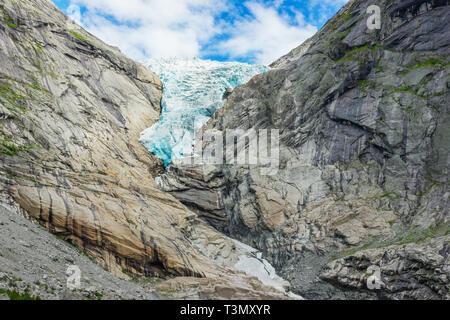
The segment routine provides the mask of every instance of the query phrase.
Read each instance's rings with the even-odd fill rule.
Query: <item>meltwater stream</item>
[[[166,166],[187,154],[191,154],[194,140],[194,125],[202,125],[206,123],[216,109],[223,105],[222,97],[227,88],[234,88],[247,82],[254,76],[269,70],[266,66],[229,62],[220,62],[195,58],[170,58],[148,61],[147,66],[160,77],[163,84],[162,114],[158,123],[144,131],[141,135],[140,142],[150,151],[163,160]]]

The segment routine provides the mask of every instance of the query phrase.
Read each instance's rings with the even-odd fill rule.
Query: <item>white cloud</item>
[[[127,54],[136,59],[140,60],[153,57],[186,56],[190,57],[199,56],[202,44],[221,31],[215,25],[214,18],[217,13],[225,10],[225,6],[213,0],[106,0],[72,0],[68,12],[74,20],[78,21],[91,32],[106,42],[119,47]],[[81,6],[87,8],[81,16],[78,10]],[[113,17],[114,22],[109,18]]]
[[[313,12],[308,19],[317,21],[319,23],[325,23],[330,16],[336,12],[340,8],[351,0],[309,0],[308,4],[310,12]]]
[[[275,9],[270,7],[266,7],[256,2],[247,2],[246,6],[252,14],[252,16],[240,20],[235,23],[231,32],[231,38],[219,44],[218,48],[224,51],[234,58],[244,57],[250,55],[254,57],[257,63],[265,64],[269,64],[299,45],[317,32],[317,28],[310,24],[305,24],[303,15],[299,12],[296,12],[295,24],[290,24],[291,17],[282,15]]]
[[[251,14],[241,17],[232,0],[70,0],[70,5],[67,11],[70,16],[91,32],[106,42],[119,47],[124,53],[137,60],[172,56],[187,57],[203,56],[213,54],[227,55],[231,58],[249,58],[258,63],[268,64],[286,53],[314,34],[318,30],[313,25],[305,23],[303,15],[296,11],[294,17],[280,13],[285,0],[273,0],[271,6],[261,4],[261,0],[251,0],[245,4]],[[225,11],[232,19],[223,20],[220,16]],[[81,14],[80,7],[85,8]],[[313,4],[319,0],[311,0]],[[336,0],[344,2],[347,0]],[[332,0],[322,0],[327,2]]]

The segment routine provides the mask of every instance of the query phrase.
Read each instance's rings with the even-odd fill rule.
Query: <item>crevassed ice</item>
[[[220,62],[195,58],[168,58],[166,59],[150,60],[145,64],[161,78],[164,87],[162,105],[162,112],[159,122],[141,133],[140,142],[150,151],[163,160],[166,166],[175,160],[192,153],[194,138],[194,126],[204,125],[212,115],[215,110],[223,105],[222,97],[227,88],[234,88],[247,82],[254,76],[270,69],[265,66],[231,62]]]

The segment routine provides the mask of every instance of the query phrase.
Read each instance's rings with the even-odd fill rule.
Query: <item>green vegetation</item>
[[[431,67],[440,69],[448,66],[450,63],[443,61],[439,60],[436,58],[431,58],[427,60],[426,61],[411,65],[405,66],[410,70],[405,71],[404,74],[407,74],[411,72],[411,70],[415,70],[426,67]],[[443,60],[448,58],[442,56]]]
[[[3,15],[3,19],[0,19],[0,21],[1,21],[8,25],[9,27],[13,28],[17,28],[19,27],[15,24],[14,23],[13,19],[8,15],[7,14],[5,9],[1,8],[0,7],[0,11],[1,11]]]
[[[435,59],[430,59],[422,63],[412,66],[412,68],[417,69],[427,66],[434,66],[438,64],[442,64],[439,60]]]
[[[29,41],[29,43],[32,47],[37,55],[42,54],[43,52],[43,48],[40,44],[33,42]]]
[[[95,292],[89,292],[86,297],[89,300],[102,300],[103,296],[103,293],[101,292],[97,292],[97,291]]]
[[[41,288],[46,290],[47,293],[49,293],[49,292],[48,288],[49,289],[47,284],[41,283],[40,281],[36,281],[35,284],[36,285]]]
[[[401,196],[395,193],[391,192],[388,192],[383,194],[366,197],[360,197],[353,199],[356,200],[361,200],[365,201],[376,200],[388,199],[386,200],[393,201],[398,200],[402,198]],[[344,202],[348,202],[351,200],[346,200],[346,199],[341,197],[341,198],[336,199],[336,201]]]
[[[6,177],[11,180],[17,179],[21,177],[13,172],[10,172],[10,171],[6,173]]]
[[[351,15],[347,12],[348,13],[343,14],[339,17],[338,17],[337,21],[341,22],[341,23],[346,21],[349,20],[350,16]]]
[[[140,284],[144,284],[155,285],[160,283],[164,281],[164,279],[155,277],[142,277],[138,278],[126,270],[122,268],[122,272],[129,277],[130,277],[130,281],[136,283]]]
[[[0,84],[0,98],[2,98],[7,101],[10,105],[23,111],[27,110],[24,108],[24,104],[27,99],[21,92],[19,94],[17,88],[14,88],[12,84],[9,82],[5,82],[2,84]]]
[[[70,30],[69,29],[69,33],[76,38],[84,42],[89,43],[83,36],[74,31]]]
[[[36,285],[40,288],[46,291],[46,293],[53,295],[55,294],[55,292],[56,288],[54,287],[50,287],[46,284],[45,283],[41,283],[38,281],[34,283],[36,284],[34,285]]]
[[[51,96],[50,92],[40,86],[39,81],[31,71],[26,70],[31,81],[28,83],[8,76],[4,74],[0,74],[0,102],[3,102],[3,106],[15,114],[19,111],[23,112],[27,111],[26,104],[31,101],[37,103],[42,104],[44,100],[48,100]]]
[[[8,22],[6,22],[7,25],[13,28],[18,28],[18,26],[12,23]]]
[[[18,277],[14,277],[11,281],[11,283],[20,282],[24,281],[22,279]]]
[[[331,21],[332,25],[332,29],[333,31],[340,27],[343,24],[348,21],[351,17],[349,13],[347,12],[338,17],[333,20],[335,21]]]
[[[350,33],[351,29],[347,29],[347,30],[337,33],[336,36],[337,39],[341,39],[339,40],[341,41]]]
[[[1,137],[0,138],[0,155],[15,156],[16,156],[21,152],[26,152],[33,148],[33,146],[18,146],[14,143],[12,141],[10,136],[3,136]]]
[[[367,80],[361,80],[357,82],[357,84],[361,92],[368,93],[368,89],[375,89],[376,85],[374,82],[371,82]]]
[[[406,86],[400,87],[390,86],[386,87],[386,90],[390,90],[389,95],[395,94],[398,93],[408,93],[416,96],[422,98],[426,99],[428,97],[425,95],[420,93],[420,88],[421,90],[422,85],[417,85],[413,86]],[[393,95],[393,100],[397,102],[400,106],[402,104],[399,99],[394,96]]]
[[[408,87],[405,87],[403,88],[396,89],[392,92],[397,93],[412,93],[416,94],[415,93],[412,89]]]
[[[9,299],[12,300],[40,300],[42,299],[38,296],[31,296],[27,288],[24,292],[25,293],[19,293],[18,291],[14,290],[10,290],[0,289],[0,294],[4,294],[8,295]]]
[[[416,227],[411,227],[406,230],[395,237],[387,240],[383,240],[379,241],[375,240],[362,246],[355,248],[343,251],[333,258],[333,260],[352,255],[360,251],[371,249],[379,249],[386,248],[392,246],[399,246],[408,244],[413,243],[422,243],[428,239],[437,237],[446,236],[450,234],[450,223],[447,222],[440,225],[424,229]]]
[[[383,248],[392,245],[402,245],[410,243],[422,243],[428,239],[435,237],[442,236],[446,236],[450,234],[450,227],[449,223],[445,223],[440,225],[423,230],[424,229],[414,229],[410,228],[404,236],[398,240],[393,242],[387,241],[379,245],[378,248]]]
[[[159,290],[164,293],[170,294],[177,293],[177,291],[175,290],[163,289]]]
[[[346,54],[353,54],[358,53],[364,51],[372,51],[376,50],[380,48],[380,42],[378,42],[373,46],[369,46],[367,45],[355,48],[347,52]]]
[[[179,291],[167,289],[161,289],[157,292],[161,295],[165,297],[163,298],[170,300],[175,299],[174,295]],[[178,296],[176,299],[179,300],[184,300],[188,297],[182,297],[178,298]]]
[[[380,42],[378,42],[373,46],[369,46],[367,45],[355,48],[346,52],[345,55],[337,60],[335,61],[338,62],[353,60],[358,60],[356,59],[355,59],[355,55],[362,52],[370,52],[368,53],[378,50],[380,47],[381,49]]]
[[[375,196],[366,198],[368,200],[389,199],[387,200],[391,201],[394,201],[402,198],[401,196],[392,192],[388,192],[379,196]]]

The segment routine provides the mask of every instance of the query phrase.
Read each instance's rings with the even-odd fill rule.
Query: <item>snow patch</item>
[[[240,253],[238,262],[233,267],[243,272],[250,276],[256,277],[264,284],[272,287],[286,294],[293,299],[303,300],[303,298],[288,291],[290,286],[289,282],[278,276],[274,267],[266,260],[262,258],[262,253],[255,249],[247,245],[236,240],[233,240],[237,249]]]

